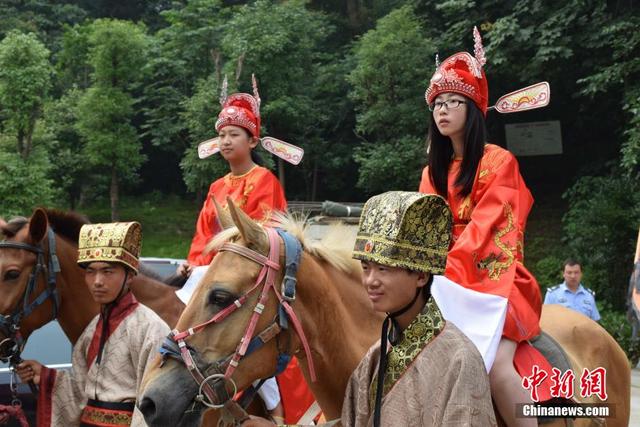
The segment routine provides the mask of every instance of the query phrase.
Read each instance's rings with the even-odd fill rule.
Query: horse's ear
[[[46,235],[48,227],[48,218],[46,213],[42,208],[37,208],[33,213],[30,219],[29,224],[29,235],[34,245],[35,244],[38,244],[43,240]]]
[[[266,244],[266,240],[262,228],[241,209],[237,207],[231,198],[227,196],[227,202],[230,214],[242,237],[248,246],[260,246]]]
[[[216,212],[218,220],[222,230],[227,229],[233,227],[234,223],[229,211],[222,208],[215,198],[216,197],[212,197]]]
[[[7,226],[8,225],[6,221],[1,217],[0,218],[0,235],[2,236],[6,236],[7,233],[6,233],[5,229]]]

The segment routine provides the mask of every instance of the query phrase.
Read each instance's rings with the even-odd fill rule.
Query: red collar
[[[110,335],[114,332],[122,321],[127,317],[137,308],[139,304],[132,292],[128,291],[111,309],[108,319],[107,336],[105,341],[109,339]],[[99,350],[103,327],[103,315],[101,313],[89,347],[87,353],[87,367],[91,367],[97,356]]]

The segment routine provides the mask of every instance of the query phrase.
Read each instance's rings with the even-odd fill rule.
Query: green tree
[[[74,88],[86,89],[91,85],[91,66],[89,62],[89,50],[90,46],[89,39],[92,29],[91,25],[82,25],[66,26],[60,41],[61,49],[57,55],[56,69],[59,87],[64,91]]]
[[[28,158],[24,158],[13,150],[12,138],[0,135],[0,177],[0,208],[1,216],[6,218],[16,215],[29,216],[35,206],[48,206],[55,200],[54,184],[50,178],[50,162],[43,144],[36,145]]]
[[[358,186],[370,193],[384,191],[390,188],[415,190],[419,182],[421,166],[425,163],[424,143],[427,127],[427,110],[423,95],[429,76],[425,65],[430,63],[435,50],[431,41],[426,35],[412,8],[405,6],[395,10],[377,22],[375,29],[370,30],[355,43],[353,49],[354,67],[348,77],[352,87],[350,95],[355,103],[357,121],[356,130],[365,140],[356,150],[355,158],[360,167]]]
[[[81,21],[86,18],[88,12],[73,2],[67,2],[40,0],[3,0],[0,4],[0,35],[4,36],[14,30],[29,33],[36,33],[52,50],[56,50],[56,43],[64,25],[72,25]]]
[[[46,94],[50,84],[50,79],[52,70],[49,61],[49,52],[34,34],[25,34],[17,32],[11,32],[0,44],[0,102],[3,114],[6,118],[5,129],[15,135],[17,152],[24,159],[28,158],[33,148],[33,136],[37,120],[41,115]]]
[[[84,186],[90,181],[95,188],[95,181],[90,177],[91,168],[85,157],[85,148],[86,142],[80,135],[76,127],[79,111],[78,104],[84,93],[78,89],[72,89],[59,99],[49,102],[45,107],[45,116],[46,126],[52,135],[51,151],[56,160],[52,164],[51,177],[55,183],[55,187],[64,195],[70,208],[75,209],[79,204]]]
[[[221,0],[190,0],[183,4],[176,4],[173,8],[160,13],[169,25],[156,33],[150,48],[151,52],[149,64],[150,71],[145,81],[143,110],[146,120],[142,127],[154,146],[159,147],[173,156],[180,156],[190,144],[188,127],[183,118],[184,108],[188,99],[195,94],[197,81],[216,73],[218,82],[220,78],[222,61],[220,50],[220,42],[224,32],[224,25],[230,19],[233,8],[224,7]]]
[[[219,87],[215,77],[211,76],[210,78],[201,80],[197,83],[195,94],[183,103],[185,112],[181,115],[189,130],[189,139],[194,142],[184,151],[184,156],[180,163],[183,173],[183,178],[189,191],[195,192],[198,203],[202,201],[211,182],[216,178],[222,176],[228,172],[228,168],[224,160],[218,155],[211,156],[205,160],[198,159],[197,148],[198,143],[216,136],[215,125],[219,105],[215,100],[218,94]]]
[[[636,30],[640,24],[640,15],[625,14],[613,18],[609,25],[597,27],[593,39],[593,43],[600,50],[609,51],[605,63],[595,69],[593,74],[578,80],[582,87],[581,93],[592,99],[597,98],[598,102],[604,102],[622,107],[626,123],[620,135],[622,140],[620,164],[628,174],[637,174],[640,170],[640,35]]]
[[[623,310],[629,278],[633,264],[633,257],[640,219],[640,184],[637,179],[630,178],[617,169],[611,175],[598,177],[590,176],[581,177],[565,194],[570,206],[563,219],[566,244],[569,254],[583,261],[585,269],[585,282],[598,293],[600,301],[609,304],[617,310]]]
[[[77,128],[80,134],[86,141],[86,156],[90,164],[110,177],[111,220],[118,220],[118,204],[121,181],[131,180],[137,176],[137,170],[144,160],[141,150],[141,145],[136,129],[132,124],[134,113],[133,107],[135,102],[133,90],[136,89],[144,69],[146,52],[148,41],[143,27],[122,21],[102,19],[91,24],[89,62],[93,69],[92,79],[93,85],[86,92],[78,104],[77,116],[78,116]]]

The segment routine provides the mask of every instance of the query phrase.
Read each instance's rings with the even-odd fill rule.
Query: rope
[[[29,427],[24,411],[20,405],[0,405],[0,425],[8,424],[11,417],[16,418],[20,423],[21,427]]]

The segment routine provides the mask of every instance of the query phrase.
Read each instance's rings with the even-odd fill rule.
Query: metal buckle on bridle
[[[238,389],[236,384],[233,379],[225,377],[225,375],[221,373],[217,373],[208,376],[200,383],[198,393],[195,398],[195,400],[210,408],[215,409],[220,409],[224,407],[228,401],[233,399],[233,398],[237,393]],[[215,383],[221,379],[223,382],[222,387],[225,387],[225,380],[229,382],[233,388],[233,392],[230,396],[225,402],[218,404],[208,401],[209,397],[203,391],[203,387],[212,379],[216,380],[210,386],[213,390],[217,390],[216,389]]]
[[[17,391],[17,383],[18,385],[17,376],[15,370],[12,369],[10,377],[10,382],[9,387],[11,394],[11,405],[14,407],[21,408],[22,406],[22,402],[19,397]]]
[[[8,337],[0,341],[0,361],[4,363],[10,363],[16,356],[20,354],[20,350],[18,342],[12,337]]]
[[[281,287],[281,295],[284,300],[290,303],[295,302],[296,298],[295,288],[297,281],[296,277],[293,277],[285,273]]]

